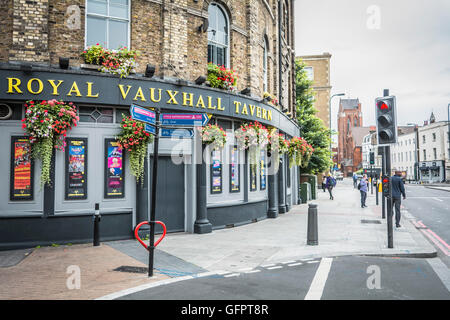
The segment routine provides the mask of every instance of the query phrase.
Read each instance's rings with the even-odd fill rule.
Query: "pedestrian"
[[[357,188],[357,176],[355,172],[353,174],[353,182],[354,188]]]
[[[401,196],[403,196],[403,199],[406,199],[406,195],[404,185],[404,183],[402,179],[402,172],[396,170],[394,176],[392,176],[391,181],[391,182],[393,205],[395,208],[395,216],[396,228],[401,228],[400,222],[401,216],[400,208],[401,206]]]
[[[322,186],[323,192],[326,192],[326,182],[327,178],[324,174],[322,181]]]
[[[361,208],[363,208],[367,207],[366,204],[367,192],[368,188],[367,175],[363,175],[363,176],[361,179],[359,184],[358,185],[358,189],[360,190],[361,202]]]
[[[336,181],[333,176],[329,173],[327,178],[326,181],[326,187],[330,195],[330,199],[333,200],[334,200],[333,193],[332,195],[332,190],[336,184]]]

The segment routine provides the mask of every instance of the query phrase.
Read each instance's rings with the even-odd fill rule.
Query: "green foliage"
[[[207,72],[207,80],[212,88],[217,88],[226,90],[231,91],[236,91],[236,80],[237,76],[235,74],[234,70],[225,68],[224,66],[220,66],[212,63],[208,63]]]
[[[312,154],[307,166],[302,171],[303,173],[314,174],[323,172],[329,168],[332,164],[331,156],[329,148],[330,144],[330,129],[325,125],[321,119],[316,116],[317,111],[314,107],[314,92],[312,88],[312,81],[308,79],[305,69],[305,64],[300,60],[296,60],[296,97],[297,121],[300,127],[301,135],[314,149],[314,153]]]

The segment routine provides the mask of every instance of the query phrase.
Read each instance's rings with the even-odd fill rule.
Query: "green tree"
[[[302,170],[303,173],[316,174],[321,173],[329,169],[332,164],[331,156],[329,147],[330,145],[330,129],[325,125],[321,119],[316,116],[318,111],[314,106],[314,92],[312,88],[312,81],[308,79],[304,62],[300,59],[296,59],[295,67],[296,85],[296,99],[297,121],[300,127],[301,136],[314,148],[314,152],[312,155],[307,167]]]

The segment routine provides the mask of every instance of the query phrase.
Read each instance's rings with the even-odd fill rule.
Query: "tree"
[[[321,173],[329,169],[332,164],[330,148],[330,129],[325,125],[321,119],[316,116],[317,110],[314,106],[314,91],[312,88],[312,81],[308,79],[304,62],[300,59],[296,59],[295,67],[296,85],[296,99],[297,121],[300,127],[301,136],[314,148],[314,152],[312,155],[307,167],[302,170],[305,173],[314,174]]]

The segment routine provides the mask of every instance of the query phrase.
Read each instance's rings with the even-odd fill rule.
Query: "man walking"
[[[357,178],[356,173],[353,173],[353,182],[354,188],[357,188]]]
[[[333,200],[334,200],[334,198],[332,194],[332,190],[336,183],[336,181],[332,176],[330,172],[326,180],[326,187],[328,190],[330,195],[330,199]]]
[[[401,216],[400,208],[401,206],[401,196],[403,196],[403,199],[406,199],[406,195],[403,181],[401,177],[402,176],[402,172],[397,170],[396,169],[394,177],[393,175],[391,179],[392,193],[393,205],[395,208],[395,216],[396,228],[401,228],[400,222]]]
[[[361,199],[361,208],[363,208],[367,207],[366,204],[367,193],[368,187],[367,179],[367,175],[363,175],[363,176],[358,186],[360,191]]]

